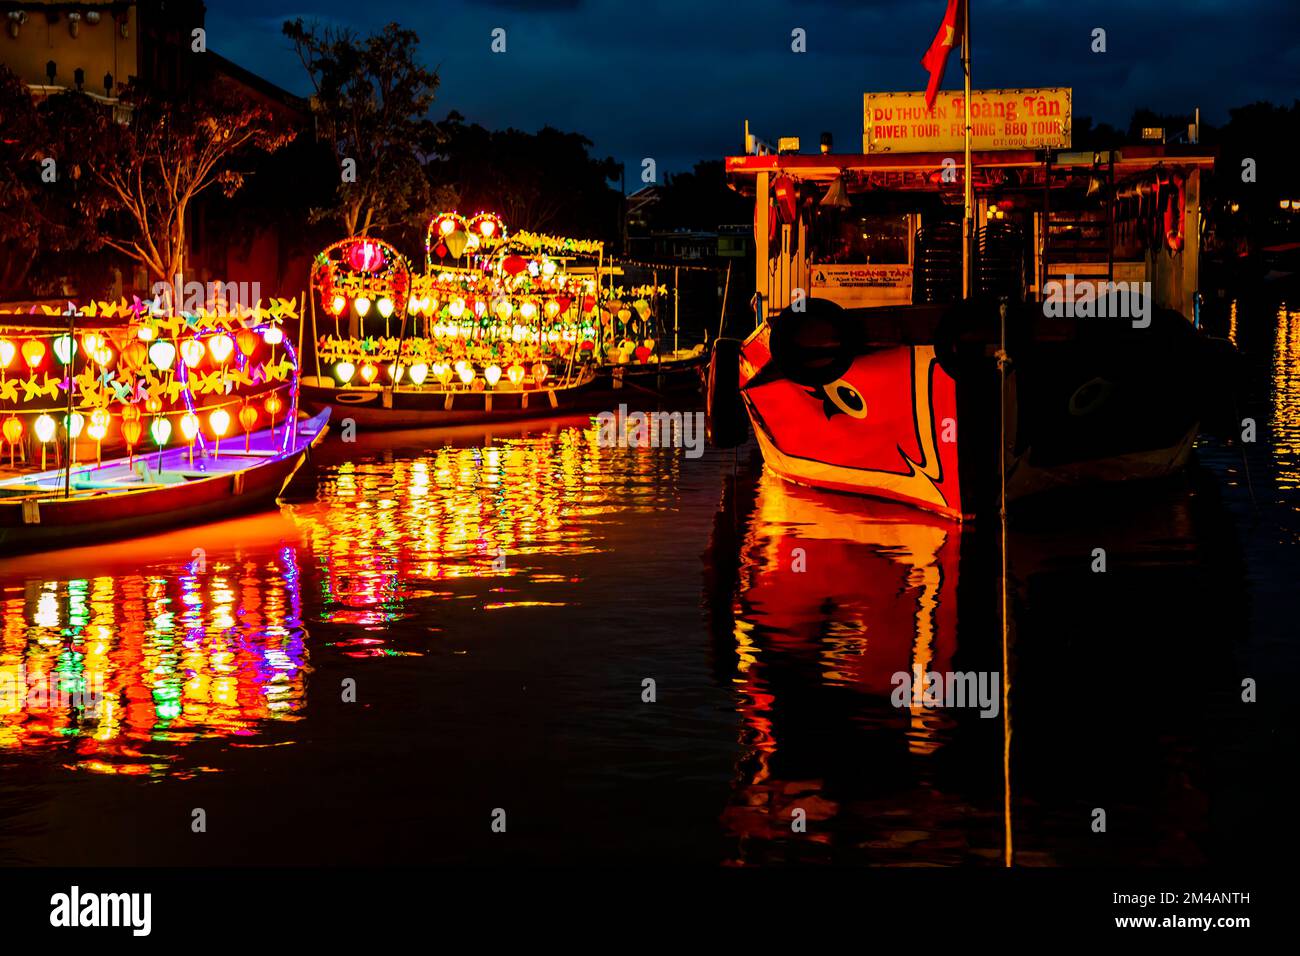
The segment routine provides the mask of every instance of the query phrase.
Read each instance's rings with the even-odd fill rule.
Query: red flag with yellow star
[[[944,72],[949,53],[958,42],[961,30],[962,0],[948,0],[946,11],[938,31],[932,43],[921,60],[921,64],[929,71],[930,77],[926,92],[926,101],[927,109],[932,109]]]

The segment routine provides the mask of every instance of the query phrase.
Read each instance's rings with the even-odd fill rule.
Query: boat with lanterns
[[[710,427],[719,445],[743,442],[751,425],[768,468],[794,483],[899,501],[953,518],[968,518],[1042,492],[1171,475],[1188,462],[1198,430],[1230,404],[1235,352],[1199,328],[1200,195],[1215,156],[1195,145],[1144,145],[1105,152],[1071,151],[1069,89],[976,91],[971,96],[975,143],[967,173],[962,170],[964,95],[941,93],[929,109],[923,93],[866,94],[863,154],[771,152],[756,146],[725,161],[734,187],[755,198],[756,328],[745,340],[720,340],[713,351],[708,398]]]
[[[303,377],[303,403],[312,410],[330,407],[362,427],[413,428],[548,416],[590,408],[600,330],[598,315],[602,243],[522,232],[510,234],[495,213],[467,217],[447,211],[434,216],[427,227],[425,270],[417,273],[399,251],[382,240],[359,235],[333,244],[316,257],[311,278],[315,374]]]
[[[298,352],[283,333],[282,322],[297,315],[291,299],[257,307],[180,312],[137,300],[130,305],[100,302],[5,315],[0,323],[0,435],[4,441],[0,477],[0,554],[68,546],[90,540],[141,534],[216,518],[268,504],[279,495],[311,446],[325,435],[328,413],[298,422]]]

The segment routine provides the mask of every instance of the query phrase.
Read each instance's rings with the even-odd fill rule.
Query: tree
[[[617,227],[619,195],[608,183],[618,176],[618,165],[612,158],[596,159],[590,155],[591,142],[581,135],[546,127],[533,134],[513,129],[490,131],[477,124],[467,124],[462,116],[454,111],[438,125],[441,141],[438,160],[429,165],[430,176],[454,190],[460,211],[471,214],[483,210],[499,213],[512,231],[521,229],[588,238],[610,237]]]
[[[318,133],[330,143],[340,172],[334,207],[313,209],[313,219],[337,218],[349,235],[368,234],[426,222],[435,210],[437,194],[423,173],[422,163],[437,144],[436,129],[427,116],[439,83],[438,74],[417,63],[418,34],[391,22],[377,34],[361,37],[351,30],[305,25],[301,18],[283,24],[283,32],[291,41],[314,87],[313,109],[318,119]]]
[[[250,148],[273,152],[292,140],[295,133],[276,129],[268,110],[243,104],[212,90],[184,100],[165,100],[130,92],[124,98],[132,107],[128,121],[120,124],[111,113],[88,104],[81,94],[69,93],[52,98],[79,114],[80,125],[71,125],[66,115],[59,125],[74,130],[86,149],[86,166],[103,191],[87,201],[89,214],[106,221],[103,243],[143,266],[153,278],[169,282],[184,274],[188,215],[195,199],[216,184],[229,197],[243,186],[244,175],[229,167],[232,158]]]

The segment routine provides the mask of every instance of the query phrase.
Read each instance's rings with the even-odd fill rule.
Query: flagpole
[[[964,207],[963,230],[963,298],[968,299],[972,297],[974,224],[971,139],[971,71],[970,38],[970,0],[963,0],[963,16],[962,59],[964,78]]]

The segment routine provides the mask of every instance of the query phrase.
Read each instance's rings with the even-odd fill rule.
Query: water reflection
[[[73,768],[116,774],[163,774],[171,771],[177,748],[202,737],[233,738],[255,735],[263,724],[297,719],[306,702],[305,683],[308,655],[304,637],[298,552],[286,547],[262,561],[193,563],[181,575],[119,574],[81,579],[29,580],[0,592],[0,749],[58,750]]]

